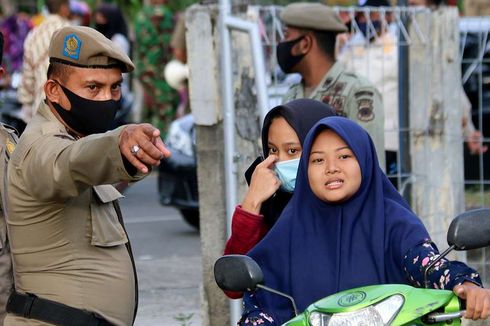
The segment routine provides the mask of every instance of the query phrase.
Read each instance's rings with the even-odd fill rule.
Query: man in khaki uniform
[[[283,102],[301,98],[309,98],[318,100],[328,104],[337,111],[338,115],[344,116],[355,121],[368,131],[375,145],[381,167],[385,167],[384,138],[384,114],[381,96],[377,89],[366,79],[346,70],[335,58],[335,44],[337,34],[348,31],[346,27],[335,12],[327,6],[317,3],[294,3],[285,7],[279,16],[286,27],[284,32],[285,40],[278,44],[277,51],[278,64],[285,73],[298,73],[302,76],[302,80],[299,84],[293,85],[285,96]]]
[[[122,72],[130,72],[135,68],[129,58],[100,33],[88,27],[66,27],[57,31],[52,38],[49,50],[50,64],[47,81],[44,87],[46,99],[28,125],[9,161],[7,184],[8,196],[7,207],[9,216],[7,222],[14,266],[15,292],[9,300],[5,325],[132,325],[137,305],[137,284],[133,258],[117,201],[122,196],[111,184],[121,181],[136,181],[148,174],[151,166],[157,166],[162,158],[170,154],[161,141],[159,131],[149,124],[129,125],[106,132],[120,103]]]

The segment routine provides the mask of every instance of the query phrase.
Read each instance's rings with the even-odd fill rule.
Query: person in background
[[[122,12],[118,6],[111,4],[101,4],[95,9],[94,14],[95,28],[122,50],[129,57],[131,57],[131,48],[128,33],[128,29],[127,24]],[[114,127],[118,126],[115,124],[124,124],[129,122],[129,114],[131,111],[133,100],[133,96],[130,90],[129,83],[129,75],[126,73],[123,74],[123,82],[121,86],[122,90],[122,101],[121,108],[116,117]]]
[[[0,31],[2,32],[4,39],[3,65],[5,66],[6,72],[9,76],[16,72],[21,72],[24,53],[24,42],[28,34],[33,27],[29,17],[25,12],[17,12],[5,18],[0,24]]]
[[[397,161],[397,155],[399,148],[398,105],[398,42],[396,36],[389,27],[387,16],[382,17],[379,11],[373,10],[368,13],[357,12],[354,19],[361,32],[353,34],[347,33],[347,40],[339,51],[338,60],[349,70],[370,80],[380,92],[383,98],[384,114],[384,130],[386,169],[391,181],[396,185]],[[386,0],[365,0],[362,7],[389,7],[390,3]],[[367,27],[375,27],[374,31]]]
[[[173,14],[166,4],[166,0],[150,0],[150,4],[143,7],[142,11],[138,14],[135,23],[135,40],[136,38],[135,55],[136,75],[143,86],[144,94],[144,100],[141,116],[142,121],[151,123],[159,128],[165,137],[169,124],[175,119],[176,111],[179,101],[177,92],[168,85],[164,78],[163,74],[165,66],[172,57],[172,52],[170,44],[172,34],[174,27],[174,19]]]
[[[6,306],[13,284],[13,275],[11,254],[8,237],[7,236],[7,227],[3,208],[5,207],[2,199],[0,202],[0,248],[1,246],[0,255],[0,326],[3,326],[4,320],[6,316]],[[3,77],[5,72],[2,66],[4,38],[3,33],[0,31],[0,82]],[[4,143],[0,145],[5,149],[2,155],[6,155],[8,152]],[[0,187],[0,193],[4,191],[4,187]],[[3,176],[4,171],[0,172]],[[3,125],[2,128],[6,129]]]
[[[185,33],[186,29],[185,24],[185,12],[181,12],[177,17],[177,22],[172,34],[171,42],[171,46],[173,58],[181,63],[187,68],[187,54]],[[176,112],[175,118],[181,117],[190,111],[189,102],[188,86],[186,82],[182,82],[177,89],[179,96],[179,103]]]
[[[316,99],[330,105],[340,115],[358,122],[367,130],[373,138],[380,157],[379,161],[383,168],[385,164],[384,153],[384,110],[381,95],[374,85],[365,78],[346,70],[344,66],[336,60],[335,52],[337,35],[347,31],[346,26],[332,9],[322,4],[301,2],[287,5],[281,13],[280,18],[285,25],[284,35],[285,39],[277,45],[277,54],[278,64],[285,73],[299,73],[302,78],[301,82],[292,86],[284,97],[282,102],[287,102],[293,99],[304,98]]]
[[[90,8],[86,2],[84,1],[74,0],[70,0],[70,7],[71,15],[70,20],[72,25],[77,26],[90,26],[91,20],[91,12]]]
[[[49,12],[49,14],[40,25],[34,28],[27,36],[24,43],[24,53],[22,69],[22,80],[18,90],[18,99],[22,106],[20,117],[27,123],[31,118],[45,98],[44,91],[44,84],[47,78],[46,76],[49,63],[48,49],[51,38],[55,31],[63,27],[69,26],[70,9],[69,0],[45,0],[45,4]]]
[[[110,4],[101,4],[95,9],[94,13],[95,29],[101,33],[122,49],[126,55],[130,56],[130,44],[128,34],[128,29],[127,24],[122,12],[117,5]]]
[[[385,137],[386,171],[394,185],[398,185],[396,175],[398,171],[399,131],[398,122],[399,118],[398,107],[398,40],[394,30],[390,26],[389,22],[390,14],[389,8],[391,4],[386,0],[365,0],[363,7],[377,8],[382,7],[388,9],[383,17],[380,11],[373,9],[368,13],[357,11],[355,19],[360,31],[352,35],[348,33],[348,40],[339,52],[338,60],[343,63],[348,70],[365,77],[371,81],[382,94],[385,116]],[[467,141],[467,145],[471,153],[485,152],[487,148],[480,143],[481,134],[475,128],[470,118],[471,106],[462,88],[463,116],[462,124],[464,137]],[[367,26],[373,26],[375,31],[370,30]],[[438,1],[433,1],[430,5],[434,5]]]

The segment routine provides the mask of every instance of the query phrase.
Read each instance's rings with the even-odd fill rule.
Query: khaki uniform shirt
[[[136,283],[133,264],[126,244],[128,240],[112,203],[123,196],[111,184],[119,181],[140,179],[142,175],[131,176],[126,172],[118,144],[122,127],[104,134],[91,135],[77,140],[72,137],[44,103],[23,134],[9,162],[7,187],[8,197],[8,229],[13,259],[16,290],[21,293],[30,292],[40,297],[99,314],[115,325],[132,325],[135,308]],[[8,314],[4,325],[45,325],[45,323]]]
[[[380,166],[385,170],[384,125],[384,118],[383,105],[380,93],[367,79],[358,76],[351,72],[347,72],[342,64],[336,62],[327,73],[319,84],[307,98],[318,100],[330,105],[336,111],[338,115],[346,117],[360,124],[370,135],[375,145]],[[305,98],[303,84],[299,83],[291,87],[284,97],[283,102],[285,103],[295,99]]]

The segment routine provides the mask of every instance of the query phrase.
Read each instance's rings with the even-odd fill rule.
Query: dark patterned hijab
[[[264,120],[262,131],[262,145],[264,156],[257,158],[255,162],[249,167],[245,173],[248,184],[250,182],[252,174],[256,167],[262,160],[268,156],[268,134],[273,119],[280,116],[284,118],[295,131],[302,146],[310,128],[321,119],[327,117],[335,115],[335,111],[330,106],[318,101],[310,99],[298,99],[275,107],[269,111]],[[266,223],[272,226],[275,222],[290,199],[293,194],[279,190],[272,198],[263,203],[261,213],[264,216]]]

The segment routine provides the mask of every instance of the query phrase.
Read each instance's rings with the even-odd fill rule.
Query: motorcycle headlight
[[[378,303],[359,310],[343,313],[336,313],[331,315],[322,313],[315,311],[310,314],[309,321],[311,326],[381,326],[388,325],[392,321],[399,311],[403,304],[404,300],[403,296],[396,294]]]

